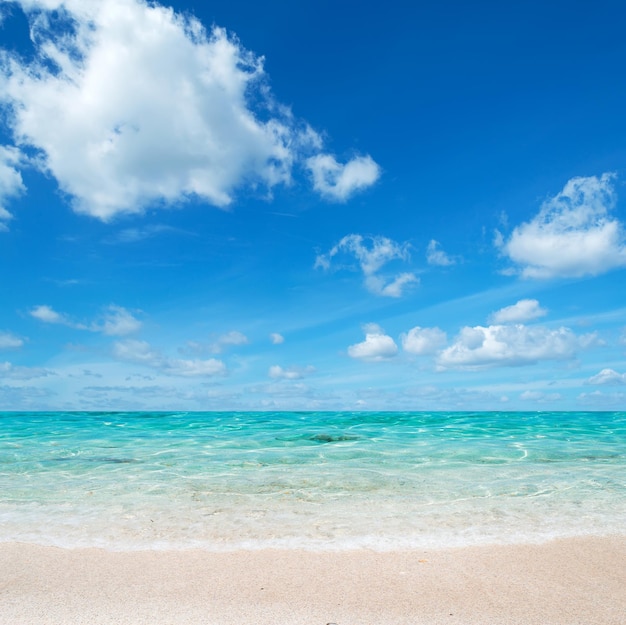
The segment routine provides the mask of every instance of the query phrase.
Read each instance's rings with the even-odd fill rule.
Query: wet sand
[[[143,625],[327,625],[579,625],[624,625],[626,621],[626,536],[563,539],[539,545],[484,546],[453,549],[376,552],[366,550],[315,552],[291,550],[236,551],[232,552],[175,551],[112,552],[98,549],[62,549],[17,543],[0,544],[0,624],[5,625]]]

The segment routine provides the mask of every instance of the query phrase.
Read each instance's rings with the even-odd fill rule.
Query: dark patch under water
[[[137,462],[132,458],[99,457],[86,458],[78,456],[70,456],[68,457],[59,457],[51,459],[54,462],[86,461],[86,462],[118,464],[125,464]]]
[[[320,433],[307,437],[307,439],[315,442],[324,443],[338,442],[351,441],[358,440],[359,436],[349,435],[345,435],[341,434],[337,435],[333,435],[324,433]]]

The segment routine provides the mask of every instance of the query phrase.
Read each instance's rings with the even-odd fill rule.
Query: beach
[[[624,625],[626,612],[626,420],[623,413],[3,413],[0,441],[0,625],[264,625]]]
[[[377,552],[369,550],[332,551],[260,550],[213,552],[200,550],[115,552],[99,549],[64,549],[16,543],[0,544],[0,624],[5,625],[78,625],[82,624],[157,625],[319,625],[330,623],[341,625],[623,625],[626,612],[626,536],[566,538],[541,544],[485,546],[459,548]]]

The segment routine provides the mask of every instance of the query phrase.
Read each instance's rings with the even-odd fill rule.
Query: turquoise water
[[[0,541],[20,541],[63,546],[98,546],[116,549],[203,547],[209,549],[292,547],[319,549],[369,548],[378,549],[537,541],[559,536],[626,533],[626,413],[348,413],[344,412],[262,413],[0,413]]]

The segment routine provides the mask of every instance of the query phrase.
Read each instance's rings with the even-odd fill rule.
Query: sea
[[[492,544],[541,542],[559,537],[626,534],[626,412],[4,412],[0,414],[0,542],[16,541],[63,547],[98,547],[112,550],[189,549],[226,550],[276,548],[323,550],[367,549],[386,550]]]

